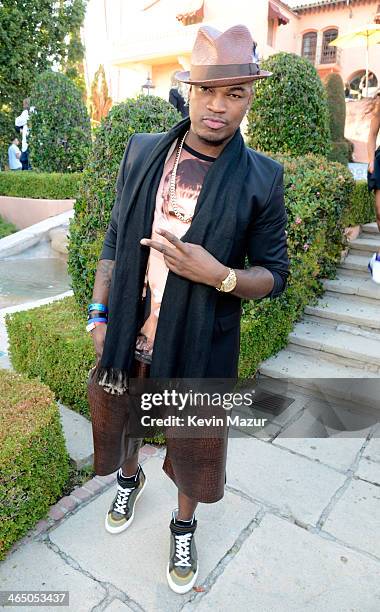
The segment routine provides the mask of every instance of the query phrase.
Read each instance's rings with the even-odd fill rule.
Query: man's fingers
[[[141,239],[140,242],[143,246],[147,246],[152,248],[164,254],[165,255],[170,255],[170,254],[174,255],[175,250],[172,248],[167,246],[160,242],[148,239]]]
[[[157,233],[165,238],[170,242],[177,248],[182,251],[186,250],[186,246],[184,242],[181,240],[175,235],[168,231],[164,229],[156,229]]]

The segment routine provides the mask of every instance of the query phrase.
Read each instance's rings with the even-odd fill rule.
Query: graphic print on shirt
[[[143,294],[151,302],[147,306],[148,314],[137,338],[136,347],[136,355],[150,362],[153,349],[154,341],[160,309],[168,273],[163,254],[151,248],[148,262]],[[178,165],[176,179],[176,200],[179,211],[186,216],[192,216],[207,172],[212,163],[212,158],[205,159],[196,157],[184,148]],[[185,222],[179,219],[175,214],[170,201],[169,187],[175,156],[175,150],[165,166],[157,194],[156,205],[152,229],[152,239],[173,248],[172,244],[156,232],[157,229],[165,229],[180,238],[184,235],[190,226],[191,221]]]

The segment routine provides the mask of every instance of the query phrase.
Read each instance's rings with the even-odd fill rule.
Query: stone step
[[[380,234],[367,234],[363,236],[363,234],[358,238],[349,242],[349,247],[352,254],[357,254],[358,251],[369,256],[380,249]]]
[[[335,398],[341,399],[359,404],[359,411],[362,406],[369,407],[377,411],[379,410],[380,379],[379,375],[380,371],[376,372],[369,371],[365,368],[360,367],[360,362],[356,368],[354,362],[337,358],[332,362],[328,355],[312,349],[303,348],[299,351],[298,347],[289,345],[275,356],[270,358],[261,364],[259,370],[262,375],[275,379],[287,379],[301,387],[308,389],[313,389],[314,393],[319,390],[324,397],[328,394]],[[324,382],[318,383],[322,378]],[[364,382],[360,384],[358,379]]]
[[[318,302],[315,306],[306,306],[305,311],[306,315],[311,315],[336,322],[343,322],[359,326],[380,330],[379,304],[374,300],[370,302],[365,302],[356,296],[340,296],[337,294],[327,292]]]
[[[340,265],[339,269],[347,270],[355,272],[364,274],[365,275],[369,275],[368,267],[369,257],[365,255],[361,255],[358,251],[354,251],[353,253],[349,253]]]
[[[380,300],[380,285],[373,282],[369,274],[367,277],[357,275],[343,274],[343,273],[338,276],[338,278],[333,280],[327,279],[323,280],[323,287],[328,291],[346,295],[355,295],[376,300]]]
[[[78,470],[93,466],[94,453],[92,429],[91,422],[83,416],[65,406],[58,401],[59,412],[68,453],[70,457],[75,464]]]
[[[370,333],[365,337],[346,331],[319,322],[305,319],[296,324],[293,330],[289,335],[289,343],[295,344],[358,361],[370,365],[375,365],[380,368],[380,339],[378,334],[374,334],[372,338]]]
[[[364,224],[361,226],[362,232],[362,236],[363,238],[365,234],[379,234],[379,230],[376,222],[371,223]]]

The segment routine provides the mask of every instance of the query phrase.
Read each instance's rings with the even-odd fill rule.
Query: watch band
[[[216,287],[217,290],[223,292],[230,292],[234,290],[236,286],[237,282],[237,277],[235,272],[233,268],[229,268],[229,273],[225,279],[221,283],[220,287]]]

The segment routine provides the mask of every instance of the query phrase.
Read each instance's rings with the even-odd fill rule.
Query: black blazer
[[[287,216],[284,201],[283,168],[280,163],[248,147],[251,168],[247,177],[238,211],[237,229],[233,246],[227,266],[237,269],[244,269],[247,256],[250,266],[263,266],[271,272],[274,278],[274,288],[266,297],[275,298],[284,291],[289,271],[286,238]],[[220,293],[217,300],[212,349],[207,375],[211,377],[235,377],[237,373],[240,337],[241,299],[230,294]],[[121,195],[125,181],[133,181],[137,171],[163,134],[136,134],[130,138],[120,166],[116,188],[116,198],[108,228],[106,233],[100,258],[114,260],[115,256],[118,218]]]

